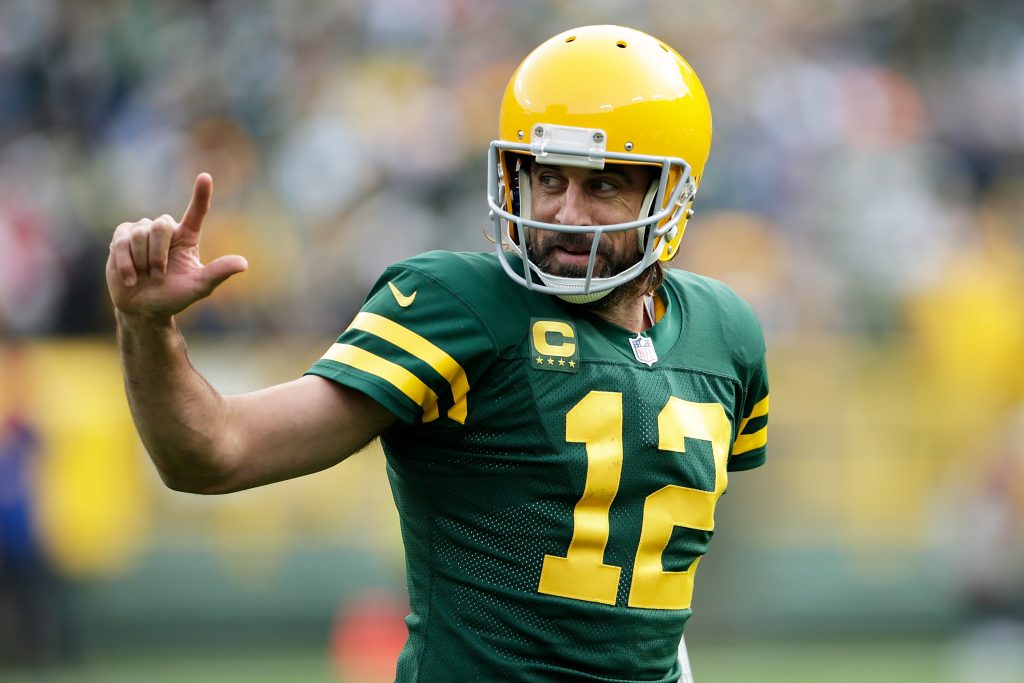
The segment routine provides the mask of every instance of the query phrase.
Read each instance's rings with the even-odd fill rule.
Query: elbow
[[[163,471],[159,471],[161,479],[167,488],[177,492],[201,495],[215,495],[230,492],[229,488],[212,479],[167,474]]]
[[[229,467],[208,464],[185,466],[178,465],[176,460],[165,460],[153,456],[153,461],[163,484],[169,489],[179,492],[201,495],[218,495],[240,490],[245,487],[238,484]],[[190,461],[195,464],[195,459]]]
[[[158,467],[159,476],[168,489],[178,492],[201,495],[216,495],[230,492],[238,489],[230,487],[223,477],[207,476],[199,476],[191,474],[172,473]]]

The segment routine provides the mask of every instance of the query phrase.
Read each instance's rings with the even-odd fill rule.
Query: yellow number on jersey
[[[622,395],[617,393],[593,391],[566,414],[566,440],[573,443],[585,443],[588,466],[584,491],[574,510],[574,522],[572,539],[565,557],[545,555],[538,590],[543,593],[614,605],[622,568],[602,563],[609,535],[609,509],[618,490],[623,457],[622,438]]]
[[[723,406],[716,403],[697,403],[671,397],[658,416],[659,450],[684,454],[686,436],[711,442],[715,468],[715,490],[710,492],[668,484],[645,498],[640,540],[636,554],[628,602],[628,606],[658,609],[686,609],[691,603],[694,574],[699,558],[685,571],[663,571],[662,557],[675,526],[712,531],[714,508],[727,483],[726,465],[731,427]],[[622,394],[613,392],[592,391],[566,414],[566,441],[586,444],[587,472],[583,495],[575,506],[573,534],[566,556],[545,555],[538,590],[542,593],[614,605],[622,568],[605,564],[603,559],[610,533],[609,512],[619,486],[623,457],[622,434]]]

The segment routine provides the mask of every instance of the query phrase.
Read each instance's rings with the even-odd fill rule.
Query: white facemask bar
[[[595,160],[603,166],[605,161],[626,161],[660,166],[661,173],[653,206],[665,207],[649,216],[640,216],[636,221],[598,226],[577,226],[548,223],[510,213],[504,206],[505,191],[500,170],[500,152],[507,151],[531,154],[534,149],[528,144],[494,140],[488,149],[488,202],[498,256],[504,270],[513,280],[529,289],[544,293],[565,296],[591,295],[609,291],[635,278],[659,258],[685,217],[696,188],[687,163],[678,157],[666,157],[590,150],[585,162],[578,165],[594,166]],[[539,229],[565,233],[593,233],[594,237],[586,276],[582,278],[561,277],[541,272],[527,257],[528,229]],[[640,261],[621,272],[606,278],[594,278],[593,271],[600,239],[604,233],[646,229],[647,235]],[[518,254],[527,265],[522,276],[509,264],[506,245]],[[664,200],[671,169],[679,169],[681,176],[666,206]],[[564,162],[579,154],[579,149],[548,147],[546,151],[552,155],[559,155]],[[517,226],[518,243],[512,242],[503,228],[505,220]],[[525,200],[520,191],[520,202]]]

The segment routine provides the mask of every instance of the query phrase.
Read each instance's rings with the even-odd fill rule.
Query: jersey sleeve
[[[494,356],[494,342],[482,320],[465,300],[445,283],[461,281],[444,275],[436,266],[429,268],[406,262],[388,268],[370,291],[364,304],[349,326],[305,374],[318,375],[365,393],[389,410],[405,424],[465,424],[469,413],[472,385],[479,373],[472,372],[483,359]]]
[[[738,336],[744,341],[742,345],[745,371],[741,376],[744,382],[743,403],[737,413],[740,417],[736,436],[728,462],[728,470],[735,471],[752,469],[764,465],[766,458],[768,413],[769,409],[769,389],[764,336],[756,317],[751,309],[745,305],[746,315],[740,318],[745,320],[741,332],[737,330]]]
[[[762,361],[761,367],[754,373],[752,382],[747,388],[742,415],[728,463],[728,470],[732,471],[752,469],[763,465],[766,459],[767,427],[769,408],[769,390],[765,365]]]

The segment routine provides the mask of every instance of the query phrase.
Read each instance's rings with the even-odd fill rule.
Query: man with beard
[[[178,490],[220,494],[314,472],[338,463],[380,436],[405,542],[410,603],[409,636],[396,668],[398,681],[676,681],[689,675],[680,637],[690,612],[694,573],[713,533],[715,505],[726,488],[728,473],[764,463],[768,394],[762,333],[750,308],[720,282],[661,266],[676,253],[710,148],[711,120],[705,92],[690,66],[663,41],[617,26],[590,26],[558,34],[530,53],[513,75],[500,108],[499,137],[489,149],[488,199],[497,247],[493,254],[432,252],[387,267],[353,321],[302,378],[253,393],[220,395],[190,365],[173,316],[246,267],[242,256],[224,256],[203,266],[198,253],[199,234],[211,200],[212,178],[202,173],[180,224],[168,216],[123,224],[115,230],[106,276],[116,310],[128,398],[141,436],[166,484]]]
[[[595,170],[566,166],[531,164],[529,164],[534,218],[551,224],[589,226],[627,223],[638,216],[646,192],[655,179],[647,166],[606,164],[604,168]],[[634,279],[606,292],[601,298],[582,304],[593,313],[624,328],[639,332],[651,326],[653,319],[646,315],[647,305],[664,278],[660,263],[655,261]],[[566,233],[537,229],[526,247],[529,259],[542,273],[580,280],[586,278],[595,233]],[[593,277],[606,279],[637,264],[643,254],[632,231],[606,232],[598,242]]]

